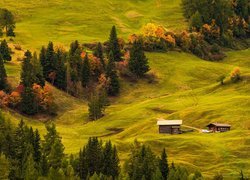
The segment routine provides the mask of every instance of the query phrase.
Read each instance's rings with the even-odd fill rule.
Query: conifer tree
[[[88,175],[88,165],[86,159],[86,149],[84,146],[83,150],[80,150],[79,155],[79,170],[78,168],[80,178],[82,179],[86,179]]]
[[[113,151],[111,141],[107,141],[104,148],[103,153],[103,161],[105,164],[103,167],[102,173],[105,175],[110,176],[112,176],[113,159],[112,160],[113,156]]]
[[[102,117],[105,109],[105,107],[102,101],[102,99],[100,99],[100,96],[96,94],[92,94],[89,101],[88,105],[89,109],[88,108],[89,114],[90,121],[91,120],[96,120]]]
[[[64,62],[64,58],[65,58],[63,53],[62,51],[58,49],[57,53],[56,54],[57,64],[56,73],[55,86],[59,88],[60,89],[65,90],[66,88],[66,68]]]
[[[17,164],[13,166],[17,166],[18,168],[18,172],[17,176],[22,177],[24,173],[24,168],[25,170],[24,164],[26,159],[27,147],[28,145],[26,141],[26,132],[25,130],[26,128],[24,123],[23,120],[21,120],[16,129],[14,133],[14,141],[15,157],[14,155]]]
[[[111,158],[112,162],[111,165],[112,163],[111,170],[111,176],[114,178],[112,179],[116,179],[119,175],[120,170],[119,161],[118,153],[116,147],[117,146],[114,146],[112,151],[112,155]],[[106,163],[104,160],[105,164],[106,164]]]
[[[31,63],[31,59],[32,57],[30,52],[28,50],[25,54],[25,56],[22,67],[21,77],[21,81],[24,87],[24,89],[22,93],[21,94],[21,109],[23,113],[30,115],[36,114],[38,110],[36,101],[35,100],[35,96],[33,92],[32,86],[34,82],[34,78],[33,67]]]
[[[114,96],[118,95],[118,94],[120,90],[120,85],[117,73],[115,69],[114,58],[113,52],[111,51],[109,55],[109,59],[108,64],[106,70],[106,76],[109,80],[109,83],[107,91],[108,95]]]
[[[132,47],[130,51],[130,58],[128,66],[130,71],[135,75],[138,77],[142,77],[145,73],[149,71],[150,67],[149,69],[148,61],[144,53],[143,49],[142,40],[139,40],[134,42]]]
[[[50,73],[55,72],[57,63],[56,60],[55,55],[53,42],[49,42],[48,46],[46,50],[45,59],[45,63],[43,69],[43,70],[45,74],[45,79],[50,82],[51,82],[51,79],[49,77]]]
[[[80,45],[78,41],[77,40],[73,42],[70,44],[70,51],[69,52],[70,56],[72,56],[76,53],[77,49],[81,48],[80,47]]]
[[[44,137],[43,149],[43,153],[45,156],[45,157],[49,156],[50,152],[51,152],[52,146],[55,142],[56,140],[60,140],[61,138],[58,133],[57,133],[55,124],[52,123],[51,125],[46,125],[46,128],[47,132],[45,136]]]
[[[25,162],[25,170],[24,175],[25,173],[24,178],[26,180],[34,180],[38,178],[38,171],[35,166],[35,162],[33,158],[32,154],[30,154]]]
[[[34,136],[33,149],[34,147],[34,156],[33,158],[36,163],[39,164],[41,159],[41,150],[40,139],[40,135],[37,129],[36,130]]]
[[[49,168],[47,159],[45,155],[43,154],[42,153],[40,165],[41,173],[42,176],[47,176],[48,172],[49,172]]]
[[[32,64],[35,77],[34,76],[35,80],[35,83],[39,84],[42,87],[44,87],[45,83],[45,80],[43,74],[43,70],[39,61],[37,57],[37,55],[35,51],[32,58]]]
[[[6,28],[5,29],[5,31],[8,32],[10,27],[14,28],[15,26],[15,20],[14,16],[11,11],[10,11],[7,9],[2,9],[1,7],[0,12],[0,27]]]
[[[3,59],[1,53],[0,56],[0,90],[5,90],[7,87],[7,76],[6,71],[4,65]]]
[[[167,180],[169,169],[168,165],[167,156],[165,148],[164,148],[162,152],[161,157],[159,161],[159,165],[160,171],[164,180]]]
[[[98,57],[103,67],[104,70],[106,65],[105,64],[103,52],[103,48],[101,43],[99,42],[97,45],[97,46],[94,52],[94,56]]]
[[[43,71],[43,75],[45,78],[47,74],[47,70],[45,66],[46,66],[46,48],[43,46],[40,51],[39,57],[40,63],[42,67]]]
[[[122,56],[120,48],[118,39],[117,35],[116,28],[117,27],[113,26],[110,33],[109,41],[108,54],[111,50],[113,52],[114,60],[115,61],[121,61],[122,59],[122,57],[120,56]]]
[[[64,157],[64,147],[60,139],[56,139],[53,145],[52,146],[50,153],[48,156],[48,162],[49,166],[54,168],[55,169],[61,168],[62,164],[62,161]]]
[[[12,57],[11,59],[11,53],[6,40],[5,39],[1,42],[0,47],[0,54],[1,54],[4,61],[11,61]]]
[[[90,71],[90,66],[88,58],[88,54],[86,52],[86,55],[85,55],[82,67],[82,85],[84,88],[88,86],[87,85],[89,84],[90,78],[90,74],[91,76]]]
[[[101,171],[103,166],[103,162],[102,159],[103,159],[102,148],[101,142],[99,141],[97,137],[92,137],[94,138],[89,138],[88,144],[86,146],[86,160],[89,173],[90,177],[91,176],[96,172],[98,175]]]
[[[11,37],[15,37],[14,26],[10,26],[8,29],[8,32],[7,30],[6,35]]]

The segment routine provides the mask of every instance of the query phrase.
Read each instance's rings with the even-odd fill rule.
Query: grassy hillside
[[[220,171],[228,179],[237,176],[240,169],[249,175],[250,126],[250,49],[246,50],[227,52],[227,58],[220,62],[211,62],[202,60],[190,54],[177,52],[159,53],[147,53],[152,71],[157,75],[157,82],[152,84],[145,80],[141,80],[137,83],[129,83],[122,80],[122,88],[120,98],[112,99],[111,106],[107,108],[105,117],[95,122],[88,122],[87,105],[85,101],[74,98],[54,88],[55,98],[59,108],[58,116],[52,119],[57,124],[57,128],[63,138],[66,153],[77,153],[90,136],[98,136],[104,139],[110,139],[117,144],[123,162],[129,152],[129,147],[135,138],[152,146],[153,150],[158,153],[166,146],[170,161],[187,165],[190,169],[199,168],[205,176],[211,176]],[[77,39],[82,42],[86,42],[99,40],[103,41],[107,39],[110,28],[114,23],[118,26],[120,35],[125,38],[130,34],[139,31],[142,25],[149,22],[155,22],[166,26],[172,29],[183,29],[186,25],[179,6],[180,0],[127,0],[123,1],[109,0],[81,1],[71,0],[49,0],[45,2],[37,0],[31,2],[27,0],[20,1],[8,0],[8,2],[0,0],[0,5],[8,8],[15,12],[18,18],[17,27],[17,37],[14,43],[20,43],[22,47],[34,50],[39,48],[50,40],[67,46],[73,40]],[[200,128],[204,128],[209,122],[223,122],[232,124],[232,131],[219,134],[203,134],[196,132],[179,135],[159,135],[156,123],[158,117],[169,119],[183,119],[184,125]],[[14,60],[6,65],[9,80],[13,85],[18,84],[20,71],[20,63],[16,59],[22,56],[23,51],[15,51]],[[227,77],[225,86],[220,86],[216,81],[219,76],[223,74],[229,76],[230,71],[238,65],[242,71],[243,81],[233,85]],[[6,116],[16,125],[22,117],[30,125],[44,133],[45,131],[44,125],[35,118],[27,118],[13,112],[5,111]],[[44,117],[39,117],[42,121]]]
[[[55,89],[55,94],[59,108],[59,116],[52,120],[56,122],[58,130],[63,138],[67,153],[76,153],[82,145],[86,142],[88,137],[93,136],[99,136],[105,139],[110,139],[116,143],[121,152],[121,156],[124,160],[128,154],[129,145],[133,142],[135,138],[146,143],[151,145],[156,152],[160,152],[163,147],[167,148],[171,161],[185,164],[191,168],[200,168],[205,175],[211,175],[218,171],[228,175],[237,175],[239,169],[247,170],[247,168],[250,164],[248,150],[250,148],[249,127],[250,127],[249,110],[250,89],[249,80],[250,76],[249,59],[250,50],[246,50],[235,52],[229,52],[228,57],[222,62],[217,63],[201,60],[189,54],[183,53],[171,52],[163,54],[159,53],[151,53],[147,54],[149,58],[152,71],[156,73],[158,77],[158,82],[154,84],[149,84],[145,79],[136,84],[123,82],[121,97],[115,100],[107,110],[105,117],[95,122],[87,122],[87,106],[85,102],[71,97]],[[201,134],[197,132],[179,135],[159,135],[156,123],[156,118],[163,117],[169,119],[184,119],[184,125],[192,126],[198,128],[203,128],[210,122],[220,122],[231,123],[233,131],[220,134]],[[227,75],[236,66],[240,66],[244,80],[237,84],[232,84],[227,78],[225,86],[219,86],[216,80],[221,74]],[[40,129],[44,134],[44,124],[35,120],[26,118],[28,124]],[[18,122],[20,115],[9,115],[13,122]],[[7,66],[9,74],[16,75],[17,71],[12,71],[13,66]],[[116,131],[122,131],[116,135]]]
[[[38,0],[31,1],[27,0],[18,1],[14,0],[9,0],[7,1],[0,1],[0,7],[5,7],[13,11],[17,17],[17,39],[25,48],[40,48],[42,44],[47,44],[48,41],[59,42],[67,45],[74,40],[77,39],[82,42],[99,41],[103,41],[107,39],[112,25],[116,24],[123,38],[127,38],[129,34],[137,32],[145,23],[154,22],[165,26],[172,29],[182,29],[187,24],[183,21],[181,10],[179,6],[181,0],[127,0],[123,1],[111,0],[97,0],[93,1],[89,0],[48,0],[44,1]]]

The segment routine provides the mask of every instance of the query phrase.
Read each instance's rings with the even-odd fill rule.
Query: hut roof
[[[157,125],[181,125],[182,124],[182,120],[171,120],[159,119],[158,118]]]
[[[211,123],[207,125],[207,127],[213,125],[217,127],[230,127],[232,126],[228,124],[216,123]]]

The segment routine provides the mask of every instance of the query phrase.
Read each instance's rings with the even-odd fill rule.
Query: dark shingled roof
[[[213,125],[219,127],[230,127],[232,126],[228,124],[216,123],[211,123],[208,125],[207,126]]]

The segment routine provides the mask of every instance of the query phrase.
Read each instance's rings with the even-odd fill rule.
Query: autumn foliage
[[[52,112],[55,110],[55,105],[54,100],[51,89],[48,85],[46,85],[43,87],[37,84],[33,84],[32,90],[35,95],[36,104],[37,104],[39,111],[39,112],[43,112],[51,114],[56,112]],[[3,91],[0,91],[0,107],[7,107],[18,110],[20,109],[21,102],[22,98],[21,97],[21,93],[23,92],[24,88],[22,84],[20,84],[16,89],[9,94],[7,94]]]

